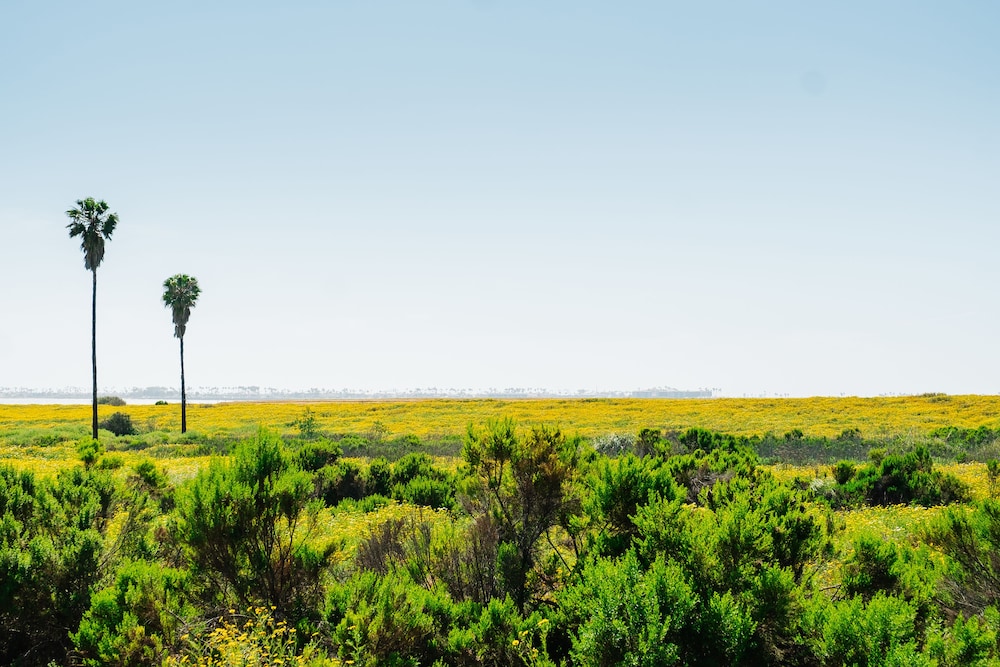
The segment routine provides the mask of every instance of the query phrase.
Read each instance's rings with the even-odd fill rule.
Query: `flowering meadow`
[[[295,423],[308,407],[319,430],[331,433],[365,433],[378,423],[391,435],[413,435],[423,438],[446,435],[463,436],[468,425],[503,416],[524,424],[548,424],[588,437],[614,432],[636,432],[644,427],[670,431],[694,427],[741,435],[780,434],[797,428],[807,435],[832,436],[854,428],[864,436],[923,434],[942,427],[1000,427],[1000,396],[930,394],[921,396],[870,398],[682,399],[526,399],[522,400],[436,399],[402,401],[272,402],[245,402],[189,404],[190,428],[204,434],[232,433],[261,426],[279,433],[295,433]],[[46,428],[86,425],[91,407],[84,405],[0,405],[0,436],[13,429]],[[179,405],[142,405],[119,407],[100,405],[99,414],[102,419],[115,412],[124,411],[145,430],[178,431],[180,426]]]
[[[0,405],[0,599],[0,663],[23,665],[565,665],[1000,665],[1000,479],[1000,402],[994,397],[928,395],[902,398],[647,400],[451,400],[192,404],[188,412],[189,432],[180,434],[178,406],[100,406],[100,439],[89,437],[89,406]]]

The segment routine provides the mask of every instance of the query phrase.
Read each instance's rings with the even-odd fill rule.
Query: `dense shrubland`
[[[392,439],[378,429],[345,437],[323,432],[307,411],[284,438],[264,430],[214,440],[194,433],[163,441],[151,432],[91,439],[67,430],[52,436],[74,440],[79,464],[47,476],[0,466],[0,663],[23,665],[293,664],[422,665],[948,665],[999,664],[1000,504],[991,499],[971,500],[971,490],[935,463],[995,441],[984,429],[943,431],[920,441],[867,440],[852,432],[833,438],[742,436],[693,428],[678,432],[649,429],[587,440],[552,427],[520,427],[507,418],[469,427],[457,464],[436,459],[416,437]],[[899,504],[945,506],[929,523],[894,534],[860,531],[845,540],[842,514],[864,507]],[[781,479],[761,461],[770,460],[780,451],[804,447],[815,474]],[[163,463],[184,451],[217,455],[185,476],[167,475]],[[54,447],[39,429],[23,447]]]

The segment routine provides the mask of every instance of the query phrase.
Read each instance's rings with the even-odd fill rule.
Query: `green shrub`
[[[845,485],[854,477],[856,470],[854,463],[850,461],[841,460],[834,466],[832,470],[834,478],[837,484],[841,485]]]
[[[300,433],[301,439],[312,440],[319,436],[319,426],[318,421],[311,409],[307,407],[304,411],[301,417],[293,421],[291,425],[298,426]]]
[[[189,574],[185,571],[164,567],[156,563],[137,561],[125,563],[119,570],[113,585],[98,592],[92,597],[90,607],[81,620],[79,628],[71,637],[87,667],[147,665],[160,665],[172,645],[178,643],[180,631],[186,619],[194,617],[195,611],[188,600]]]
[[[296,456],[299,466],[304,470],[314,472],[337,462],[342,452],[341,446],[337,443],[326,440],[305,443],[298,451]]]
[[[119,455],[109,455],[101,458],[97,464],[98,469],[105,470],[113,470],[121,468],[124,464],[124,458]]]
[[[648,571],[643,572],[633,551],[628,551],[621,560],[600,560],[590,564],[583,571],[579,582],[566,589],[559,597],[561,612],[567,617],[572,638],[572,656],[574,664],[589,665],[630,665],[649,667],[679,663],[686,644],[693,641],[692,621],[699,602],[678,565],[669,564],[661,557],[654,562]]]
[[[363,476],[360,467],[352,461],[340,461],[336,464],[324,467],[317,472],[314,479],[315,496],[322,499],[326,505],[332,507],[346,499],[359,500],[367,495]]]
[[[99,428],[110,431],[116,436],[124,436],[133,435],[137,432],[132,423],[131,417],[128,414],[120,412],[115,412],[106,419],[99,422]]]
[[[392,469],[389,463],[385,458],[380,457],[372,460],[369,465],[365,479],[366,490],[372,494],[389,495],[392,484]]]
[[[339,443],[345,456],[356,456],[361,454],[368,446],[368,441],[362,437],[354,434],[348,434],[340,438]]]
[[[611,556],[622,555],[630,546],[639,533],[633,520],[638,508],[660,498],[672,499],[681,497],[684,492],[678,487],[669,471],[658,457],[639,458],[631,453],[614,460],[607,459],[597,462],[596,468],[586,480],[591,492],[585,502],[585,508],[598,529],[594,538],[594,549],[598,554]]]
[[[127,553],[132,536],[143,529],[140,521],[127,521],[117,526],[116,548],[110,550],[105,533],[113,516],[120,513],[137,516],[137,508],[124,502],[120,487],[108,472],[78,467],[59,473],[54,479],[36,480],[33,475],[0,466],[0,572],[0,665],[42,666],[52,662],[63,664],[72,646],[68,633],[78,627],[85,611],[91,606],[91,591],[115,566],[123,553]]]
[[[472,516],[481,517],[495,528],[497,539],[490,545],[496,552],[481,551],[477,565],[483,573],[495,567],[502,592],[512,597],[520,611],[538,603],[546,579],[536,570],[541,564],[542,549],[541,538],[556,526],[566,526],[580,510],[577,481],[579,475],[580,439],[566,437],[557,429],[536,427],[525,433],[518,432],[512,419],[488,421],[486,430],[469,426],[463,454],[469,473],[463,485],[463,506]]]
[[[121,407],[126,405],[126,401],[119,397],[115,396],[102,396],[97,398],[97,403],[100,405],[109,405],[117,407]]]
[[[921,446],[910,452],[902,454],[871,450],[871,463],[858,469],[856,473],[838,488],[836,503],[842,506],[855,505],[863,502],[873,505],[916,504],[926,506],[932,506],[967,501],[970,497],[970,488],[954,476],[933,469],[933,463],[927,449]]]
[[[103,451],[103,447],[99,440],[91,438],[84,438],[79,441],[77,445],[77,452],[81,460],[87,468],[94,465]]]
[[[429,665],[444,657],[451,621],[451,602],[442,591],[429,591],[415,584],[404,575],[382,577],[372,572],[362,572],[343,585],[332,587],[327,604],[327,619],[334,627],[333,638],[340,647],[340,657],[352,664],[367,667],[417,665]]]
[[[956,617],[952,625],[935,627],[928,632],[925,653],[934,661],[935,667],[964,667],[979,666],[986,667],[997,664],[995,659],[998,636],[996,631],[1000,624],[996,608],[989,608],[983,617],[974,616],[967,618],[960,616]]]
[[[260,602],[277,607],[279,614],[304,613],[314,605],[320,594],[320,576],[332,556],[332,545],[319,552],[307,539],[315,528],[320,507],[311,501],[314,486],[309,475],[296,467],[283,449],[280,439],[261,430],[255,438],[238,444],[229,462],[215,462],[178,493],[177,504],[180,520],[177,524],[177,536],[189,549],[194,566],[212,583],[211,588],[244,607]]]
[[[392,492],[392,497],[410,504],[435,508],[452,508],[455,503],[455,494],[453,484],[442,480],[429,477],[419,476],[405,482],[394,485]]]
[[[858,597],[834,604],[828,612],[822,630],[822,647],[820,651],[825,664],[836,665],[879,666],[884,665],[930,665],[929,661],[920,656],[917,647],[915,630],[916,610],[908,601],[878,593],[867,602]]]
[[[446,476],[435,468],[432,460],[428,455],[418,452],[410,452],[398,459],[392,466],[391,485],[403,484],[417,477],[442,478]]]

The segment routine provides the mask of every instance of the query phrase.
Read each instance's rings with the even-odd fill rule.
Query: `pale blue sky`
[[[620,2],[464,0],[415,2],[60,2],[5,0],[0,4],[0,313],[0,387],[88,387],[90,283],[77,242],[66,236],[64,211],[82,196],[105,198],[122,220],[98,273],[100,385],[107,387],[177,385],[177,349],[168,312],[159,302],[162,280],[177,271],[196,275],[204,290],[185,337],[190,386],[256,385],[292,388],[545,387],[551,389],[720,388],[725,395],[814,395],[1000,391],[997,299],[1000,228],[1000,8],[987,2]]]

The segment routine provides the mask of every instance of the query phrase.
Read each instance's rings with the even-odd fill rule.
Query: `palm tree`
[[[173,322],[175,326],[175,337],[180,339],[181,389],[181,406],[182,410],[181,423],[181,432],[186,433],[186,398],[184,364],[184,335],[191,310],[194,306],[200,293],[200,288],[197,281],[194,277],[183,274],[177,274],[165,280],[163,299],[165,306],[171,309]]]
[[[93,273],[92,321],[92,361],[93,379],[92,430],[94,439],[98,437],[96,323],[97,269],[103,260],[105,249],[105,241],[110,239],[119,221],[117,213],[108,213],[108,204],[104,201],[88,198],[76,201],[76,208],[65,211],[71,222],[67,226],[71,238],[81,236],[81,246],[85,259],[85,268]]]

